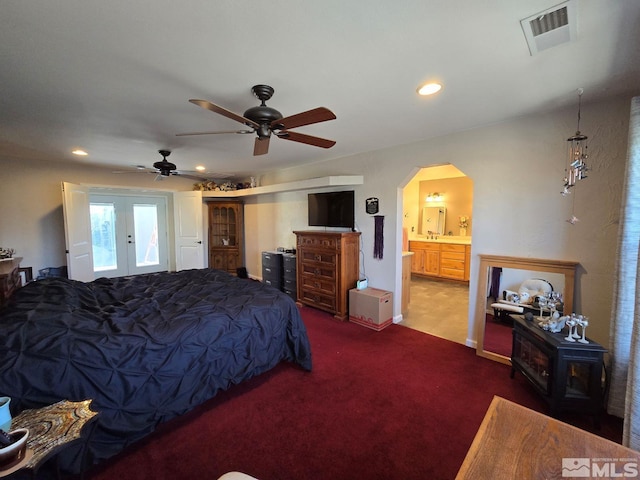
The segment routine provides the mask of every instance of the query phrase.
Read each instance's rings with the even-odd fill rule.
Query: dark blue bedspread
[[[268,370],[284,359],[311,371],[311,352],[306,330],[294,301],[282,292],[258,282],[237,278],[219,270],[203,269],[111,279],[102,278],[88,284],[56,277],[33,282],[18,290],[9,305],[0,311],[0,396],[10,396],[13,414],[25,408],[37,408],[64,399],[76,401],[93,399],[92,408],[100,413],[90,447],[94,462],[106,459],[153,431],[157,425],[184,413],[231,386]],[[77,454],[66,466],[70,471],[78,471]]]

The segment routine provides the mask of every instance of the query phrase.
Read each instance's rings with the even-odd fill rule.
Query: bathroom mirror
[[[421,228],[419,233],[422,235],[428,235],[429,231],[439,235],[443,235],[445,231],[446,215],[446,206],[427,206],[422,208],[421,217]]]
[[[501,294],[503,289],[515,286],[520,279],[531,278],[543,278],[551,282],[555,291],[563,292],[564,312],[572,313],[575,279],[575,274],[578,262],[568,261],[485,255],[480,254],[480,259],[478,288],[476,304],[475,323],[477,344],[476,349],[477,355],[510,365],[510,347],[511,329],[508,325],[501,331],[495,330],[506,325],[493,325],[494,320],[487,318],[487,313],[490,309],[489,305],[494,301],[489,295]],[[498,275],[498,269],[506,273],[505,277],[509,278],[498,287],[494,286]]]

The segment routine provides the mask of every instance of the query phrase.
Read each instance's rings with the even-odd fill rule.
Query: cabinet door
[[[413,250],[414,254],[411,260],[411,272],[420,274],[424,272],[424,263],[425,251],[416,249],[417,250]]]
[[[210,226],[210,247],[234,246],[238,246],[238,224],[237,205],[211,205]]]
[[[209,267],[212,268],[222,270],[228,270],[228,258],[227,253],[221,250],[211,250],[210,253]]]
[[[439,275],[440,271],[440,253],[437,251],[425,251],[425,260],[424,273],[435,275]]]

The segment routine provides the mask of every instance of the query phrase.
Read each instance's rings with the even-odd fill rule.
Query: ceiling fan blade
[[[224,134],[250,134],[255,132],[255,130],[232,130],[230,131],[215,131],[199,132],[195,132],[179,133],[175,136],[190,136],[201,135]]]
[[[335,141],[322,138],[299,133],[295,132],[285,131],[276,133],[278,137],[283,139],[297,142],[319,147],[324,148],[330,148],[335,145]]]
[[[256,129],[260,126],[253,121],[249,119],[228,110],[224,108],[214,104],[208,101],[195,99],[189,99],[190,102],[203,108],[214,112],[236,121],[246,125],[251,126]]]
[[[281,130],[295,128],[301,126],[332,120],[336,118],[335,114],[325,107],[319,107],[314,109],[273,121],[271,125],[272,128]]]
[[[172,172],[172,175],[194,180],[201,181],[207,180],[207,178],[194,175],[185,174],[177,172]]]
[[[138,174],[142,173],[147,174],[155,174],[158,172],[155,170],[142,170],[138,169],[138,170],[118,171],[113,171],[110,173],[115,174]]]
[[[223,173],[211,171],[183,170],[179,170],[174,174],[181,176],[189,178],[193,178],[201,180],[205,180],[218,179],[216,180],[231,178],[234,176],[229,173]]]
[[[261,138],[257,136],[254,145],[254,153],[253,151],[254,156],[266,154],[268,153],[269,145],[270,141],[270,137],[265,137]]]

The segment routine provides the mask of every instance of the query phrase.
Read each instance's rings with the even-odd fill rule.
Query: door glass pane
[[[133,206],[135,238],[136,266],[137,267],[159,264],[158,239],[158,219],[157,206],[152,204],[137,204]]]
[[[95,272],[102,271],[117,269],[116,232],[116,222],[115,205],[111,203],[90,203],[90,211],[93,257],[93,267]]]

